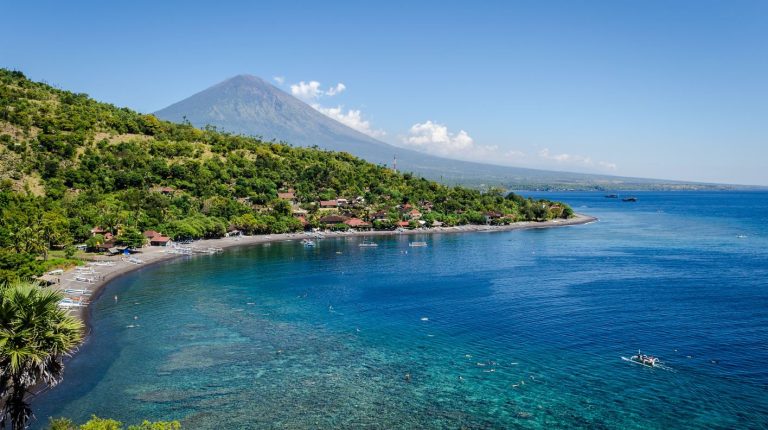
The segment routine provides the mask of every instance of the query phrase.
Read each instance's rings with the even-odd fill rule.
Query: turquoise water
[[[768,193],[637,193],[638,203],[623,203],[595,193],[545,194],[571,203],[576,210],[600,217],[600,222],[582,226],[510,232],[376,238],[378,249],[359,248],[357,239],[325,239],[312,249],[293,241],[234,249],[217,256],[195,256],[147,268],[114,281],[93,308],[93,334],[67,367],[64,383],[35,400],[34,407],[41,422],[54,415],[84,420],[93,413],[133,423],[142,419],[178,419],[193,429],[256,428],[768,428]],[[670,370],[646,368],[620,360],[639,349],[662,357]],[[428,248],[408,248],[408,240],[427,240]]]

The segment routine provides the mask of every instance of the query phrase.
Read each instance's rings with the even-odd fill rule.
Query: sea
[[[93,306],[89,339],[66,364],[64,382],[33,399],[37,428],[45,428],[48,417],[68,417],[81,424],[94,414],[135,425],[143,420],[180,420],[185,429],[474,429],[574,429],[768,429],[768,192],[637,192],[633,203],[591,192],[521,194],[568,202],[577,212],[596,216],[599,221],[584,225],[516,231],[374,237],[377,247],[359,247],[362,238],[326,238],[309,248],[296,241],[232,248],[219,255],[186,257],[145,268],[114,280]],[[639,351],[658,357],[664,365],[652,369],[626,360]],[[412,241],[426,241],[427,247],[410,247]]]

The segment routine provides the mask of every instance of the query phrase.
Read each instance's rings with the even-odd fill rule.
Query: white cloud
[[[325,96],[331,97],[337,95],[346,90],[346,86],[342,83],[338,83],[334,86],[330,87],[326,90],[322,90],[320,82],[313,80],[308,82],[302,81],[299,82],[290,86],[291,94],[298,98],[308,102],[315,101]]]
[[[449,132],[447,126],[427,120],[426,122],[414,124],[409,131],[409,136],[403,141],[408,145],[416,147],[431,152],[432,151],[444,154],[449,154],[458,152],[468,149],[474,145],[474,140],[470,137],[466,131],[462,130],[455,134]]]
[[[402,139],[403,145],[428,153],[445,157],[504,164],[513,163],[525,159],[526,155],[522,152],[514,150],[503,150],[496,145],[480,145],[464,130],[460,130],[456,133],[451,132],[446,125],[429,120],[425,122],[414,124],[409,130],[408,136]]]
[[[343,124],[360,132],[375,138],[381,137],[386,134],[383,130],[373,129],[369,120],[364,120],[360,110],[355,110],[351,109],[345,112],[341,106],[325,108],[317,104],[313,104],[312,107],[329,117]]]
[[[334,87],[332,87],[327,90],[325,94],[329,96],[334,96],[342,92],[346,89],[346,87],[343,83],[339,83]]]
[[[361,110],[350,109],[345,111],[342,106],[330,107],[321,106],[318,102],[320,98],[327,97],[332,97],[338,95],[347,89],[346,85],[340,82],[324,90],[320,82],[312,80],[308,82],[302,81],[298,83],[290,85],[291,94],[298,98],[303,100],[318,111],[331,118],[347,126],[360,132],[375,138],[383,137],[387,134],[381,129],[374,129],[369,120],[364,119]]]
[[[291,94],[299,98],[306,100],[315,100],[322,96],[323,92],[320,88],[320,83],[317,81],[311,81],[307,83],[302,81],[297,84],[293,84],[290,86]]]
[[[490,163],[495,164],[525,166],[536,168],[571,168],[591,170],[616,171],[618,166],[614,163],[594,160],[590,157],[581,155],[565,153],[556,153],[547,148],[542,149],[530,157],[525,152],[515,149],[501,148],[497,145],[486,145],[478,144],[466,131],[461,129],[457,132],[451,132],[447,126],[433,121],[427,121],[411,126],[407,135],[401,139],[403,146],[410,147],[431,154],[453,158]]]
[[[618,166],[614,163],[602,161],[594,162],[591,157],[574,154],[562,153],[553,153],[547,148],[540,150],[538,154],[541,159],[553,161],[559,164],[586,167],[598,167],[607,170],[616,171]]]
[[[273,80],[280,85],[283,85],[285,82],[285,78],[282,76],[275,76],[274,75]]]

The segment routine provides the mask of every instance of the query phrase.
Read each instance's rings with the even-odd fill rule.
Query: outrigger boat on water
[[[648,367],[656,367],[665,368],[659,359],[660,358],[650,355],[642,354],[640,350],[638,350],[638,354],[634,355],[629,358],[621,357],[623,360],[642,365]]]

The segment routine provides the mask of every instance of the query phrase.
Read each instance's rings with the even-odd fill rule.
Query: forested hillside
[[[436,224],[505,223],[521,220],[541,220],[569,216],[572,212],[567,206],[543,201],[533,201],[495,190],[486,193],[459,187],[449,187],[362,161],[348,154],[296,147],[161,121],[154,117],[92,100],[86,95],[69,92],[26,79],[23,73],[0,69],[0,279],[30,276],[52,266],[48,258],[51,250],[66,250],[67,257],[74,254],[72,245],[91,240],[95,226],[115,237],[115,242],[131,246],[141,245],[141,231],[152,229],[177,238],[219,237],[232,227],[248,233],[290,232],[320,226],[322,217],[332,213],[361,219],[378,228],[395,228],[398,221],[415,219],[404,208],[419,210],[419,224],[411,222],[411,227]],[[349,203],[336,208],[320,209],[320,200],[347,199]]]

